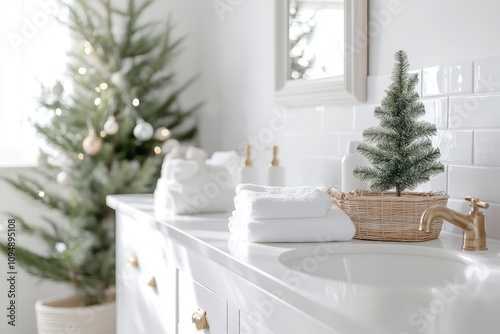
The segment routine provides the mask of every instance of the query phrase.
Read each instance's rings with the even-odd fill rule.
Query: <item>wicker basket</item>
[[[376,192],[357,190],[346,194],[331,187],[328,192],[332,199],[332,203],[340,207],[352,220],[356,228],[356,232],[354,238],[358,239],[388,241],[423,241],[435,239],[439,236],[443,223],[442,219],[435,220],[431,226],[431,232],[418,231],[421,215],[429,207],[436,205],[447,206],[448,196],[445,192],[404,192],[401,197],[396,197],[394,192]]]

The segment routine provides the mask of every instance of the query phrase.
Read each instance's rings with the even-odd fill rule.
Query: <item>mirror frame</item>
[[[353,104],[367,101],[368,35],[368,9],[367,0],[344,0],[344,8],[345,40],[344,75],[328,78],[309,80],[287,80],[290,57],[288,56],[289,42],[288,34],[289,0],[275,0],[276,28],[275,70],[276,74],[275,101],[277,105],[292,107],[327,105]]]

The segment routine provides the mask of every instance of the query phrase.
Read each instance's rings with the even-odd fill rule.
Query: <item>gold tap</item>
[[[472,203],[470,212],[466,215],[456,212],[446,207],[440,206],[434,206],[428,209],[422,214],[420,222],[419,229],[421,231],[425,228],[427,232],[430,232],[431,223],[436,219],[441,218],[463,229],[463,238],[462,249],[474,251],[487,250],[485,227],[484,223],[485,217],[483,213],[478,210],[479,207],[487,209],[490,204],[478,200],[479,199],[468,196],[464,198]]]

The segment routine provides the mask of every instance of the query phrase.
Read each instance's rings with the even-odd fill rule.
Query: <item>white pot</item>
[[[114,300],[103,304],[90,306],[83,306],[83,299],[79,296],[73,296],[64,298],[54,298],[37,301],[35,305],[37,322],[38,334],[116,334],[116,328],[115,321],[116,317],[116,305]]]

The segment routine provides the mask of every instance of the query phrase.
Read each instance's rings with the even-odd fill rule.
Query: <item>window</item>
[[[66,51],[71,40],[67,30],[53,17],[61,12],[55,0],[1,0],[0,5],[2,16],[0,24],[0,167],[32,166],[36,164],[38,153],[38,142],[30,121],[44,116],[37,112],[38,105],[37,101],[40,91],[40,84],[53,85],[57,79],[61,77],[66,67]]]

